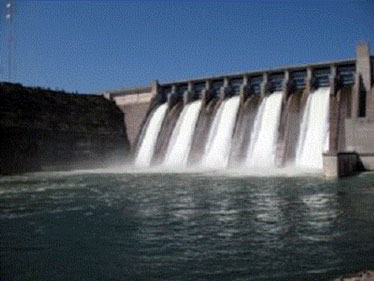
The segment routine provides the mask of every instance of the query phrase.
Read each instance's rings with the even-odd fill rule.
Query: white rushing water
[[[223,102],[217,112],[210,130],[207,142],[205,147],[205,151],[201,163],[201,165],[205,167],[222,169],[227,167],[231,148],[232,137],[235,125],[237,113],[239,107],[240,99],[237,95]]]
[[[152,115],[143,137],[134,163],[136,167],[148,167],[150,166],[154,150],[157,139],[162,123],[164,119],[167,108],[167,104],[162,104],[156,109]]]
[[[258,111],[255,120],[251,133],[250,141],[245,163],[245,166],[250,167],[257,167],[261,168],[266,167],[275,167],[275,160],[279,125],[281,114],[283,92],[275,92],[264,98],[261,103]]]
[[[329,102],[330,88],[324,87],[317,90],[309,95],[304,111],[300,128],[300,132],[296,154],[296,165],[297,167],[313,169],[323,169],[323,162],[322,153],[328,150],[328,146],[329,136],[328,138],[329,126],[328,122],[329,116]]]
[[[183,110],[173,130],[172,134],[167,150],[163,164],[163,166],[172,167],[186,167],[188,158],[196,125],[201,107],[202,102],[200,100],[186,105]]]

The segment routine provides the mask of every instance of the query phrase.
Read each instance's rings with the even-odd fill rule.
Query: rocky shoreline
[[[345,274],[334,279],[331,281],[374,281],[374,270],[365,270],[361,271],[354,273]]]

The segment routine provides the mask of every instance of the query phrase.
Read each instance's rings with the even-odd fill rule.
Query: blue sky
[[[98,93],[105,90],[145,85],[156,79],[163,82],[212,74],[218,74],[267,68],[285,65],[349,58],[355,56],[355,45],[360,41],[368,41],[374,46],[374,1],[179,1],[32,1],[16,1],[15,27],[16,49],[15,55],[17,69],[13,80],[29,86],[38,86],[62,89],[84,93]],[[1,20],[0,34],[2,42],[0,52],[1,67],[0,80],[7,80],[5,38],[6,30],[5,19]],[[3,18],[6,0],[1,0]]]

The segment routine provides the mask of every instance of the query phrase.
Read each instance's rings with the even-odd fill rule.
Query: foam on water
[[[296,155],[296,166],[301,168],[318,169],[323,169],[323,164],[322,153],[328,150],[329,134],[329,100],[330,88],[324,87],[317,90],[309,95],[304,111],[300,129],[300,134],[297,146]]]
[[[175,166],[180,167],[185,167],[187,163],[188,157],[191,147],[194,131],[201,107],[202,102],[200,100],[189,104],[185,106],[176,124],[171,137],[163,164],[163,166],[167,167],[171,167]]]
[[[155,110],[146,129],[144,136],[139,147],[138,153],[135,160],[134,165],[137,167],[149,167],[151,162],[158,134],[160,130],[162,123],[164,119],[167,108],[167,104],[162,104]]]
[[[245,163],[245,166],[250,167],[275,167],[276,146],[278,137],[278,131],[281,113],[283,92],[274,92],[274,93],[264,98],[257,113],[253,128],[252,127],[250,142]]]
[[[223,102],[218,110],[209,133],[208,140],[206,144],[205,151],[201,162],[201,166],[221,169],[227,167],[231,148],[232,137],[236,119],[237,113],[239,107],[240,101],[240,97],[236,96]]]

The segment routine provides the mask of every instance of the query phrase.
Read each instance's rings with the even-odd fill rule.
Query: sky
[[[15,45],[12,81],[27,85],[83,93],[98,93],[109,90],[147,85],[158,79],[160,83],[203,76],[276,67],[295,64],[354,58],[356,44],[361,41],[368,41],[374,46],[374,0],[352,1],[266,1],[86,1],[49,1],[15,0],[14,27],[14,39]],[[8,81],[7,59],[8,55],[6,40],[9,26],[5,18],[6,0],[0,0],[2,17],[0,29],[1,46],[0,51],[0,81]]]

